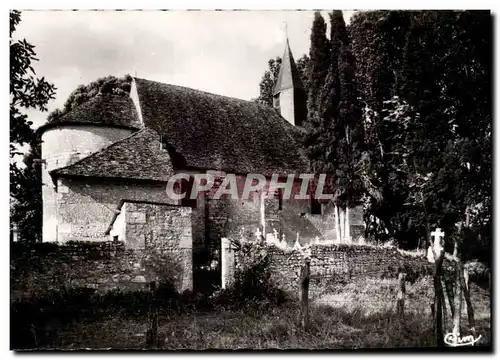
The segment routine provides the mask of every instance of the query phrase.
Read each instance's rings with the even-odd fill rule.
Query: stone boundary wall
[[[311,278],[310,287],[312,292],[321,291],[321,288],[330,283],[347,283],[363,278],[397,278],[400,266],[406,272],[408,281],[413,281],[425,275],[432,275],[434,264],[430,263],[425,256],[419,254],[407,255],[394,248],[389,248],[360,245],[341,245],[314,245],[310,247]],[[271,259],[271,266],[272,281],[280,288],[286,291],[297,292],[299,288],[300,271],[304,263],[304,253],[299,250],[285,250],[269,245],[268,249]],[[245,260],[240,257],[236,251],[234,256],[236,264]],[[445,262],[442,266],[446,269],[450,265]]]
[[[147,288],[149,281],[160,280],[167,269],[176,288],[181,288],[183,279],[182,272],[182,265],[169,261],[176,256],[168,253],[160,254],[142,249],[134,249],[126,248],[123,242],[69,242],[64,244],[44,243],[27,245],[20,243],[11,245],[10,273],[11,291],[11,297],[15,298],[48,291],[72,288],[91,288],[101,292],[117,289],[127,291],[142,290]]]

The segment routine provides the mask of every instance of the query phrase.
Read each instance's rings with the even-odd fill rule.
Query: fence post
[[[468,321],[470,330],[474,338],[477,338],[476,334],[475,325],[474,312],[471,301],[469,287],[469,277],[468,270],[464,267],[462,262],[463,277],[461,278],[462,288],[467,308]],[[474,346],[474,344],[471,345]]]
[[[404,319],[404,308],[406,289],[405,282],[406,278],[406,274],[404,273],[403,269],[399,269],[398,279],[398,283],[397,304],[397,312],[398,316],[402,319]]]
[[[301,325],[304,330],[307,328],[309,320],[308,297],[310,278],[310,260],[306,259],[301,272],[300,287],[301,285],[301,320],[300,318]]]
[[[442,265],[444,257],[443,255],[444,251],[443,244],[441,240],[445,235],[440,228],[436,228],[430,235],[434,238],[432,244],[428,249],[432,253],[432,257],[435,264],[434,271],[434,288],[435,292],[433,308],[434,324],[434,331],[436,338],[437,347],[444,347],[443,328],[443,306],[442,308],[443,296],[441,287]]]
[[[146,335],[146,346],[149,348],[153,348],[157,347],[159,342],[158,339],[158,313],[156,295],[157,286],[156,285],[156,281],[152,281],[149,285],[150,289],[150,301],[148,319],[148,327]]]
[[[455,290],[454,305],[453,328],[453,334],[459,337],[461,329],[461,323],[462,301],[462,285],[463,269],[463,265],[460,260],[455,263]]]

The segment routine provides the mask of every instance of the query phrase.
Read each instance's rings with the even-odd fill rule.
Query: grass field
[[[398,318],[395,312],[396,280],[366,279],[345,285],[337,285],[315,296],[311,302],[309,328],[305,331],[298,327],[299,307],[296,302],[291,301],[279,306],[248,306],[238,309],[226,306],[218,306],[210,310],[186,309],[182,311],[166,310],[159,311],[159,349],[325,349],[435,347],[430,307],[433,294],[431,279],[427,277],[407,286],[407,295],[404,320]],[[35,326],[31,329],[32,339],[21,348],[60,349],[140,349],[145,347],[147,315],[131,315],[119,308],[115,311],[100,313],[99,317],[83,317],[63,324],[57,321],[46,323],[43,327]],[[488,292],[472,283],[471,294],[475,313],[477,334],[482,336],[479,345],[488,345],[490,341],[490,298]],[[462,324],[467,325],[465,309]],[[446,324],[445,331],[451,331],[451,324]],[[465,325],[462,330],[464,335],[469,334]]]

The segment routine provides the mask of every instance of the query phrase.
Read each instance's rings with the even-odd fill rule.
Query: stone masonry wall
[[[57,236],[57,214],[58,212],[56,187],[49,173],[52,169],[63,167],[73,163],[113,143],[130,135],[131,130],[108,127],[103,127],[75,125],[76,126],[67,125],[46,130],[42,135],[42,158],[45,162],[42,168],[43,225],[43,242],[54,241]]]
[[[126,230],[126,246],[138,249],[145,249],[150,252],[159,253],[168,257],[170,261],[176,268],[176,272],[180,277],[174,281],[178,284],[178,291],[193,290],[193,244],[192,215],[193,211],[190,207],[145,203],[139,203],[128,202],[124,203]],[[172,270],[167,268],[164,276],[169,276],[168,271]],[[163,265],[158,264],[159,268]]]
[[[311,292],[318,292],[326,283],[349,282],[361,278],[396,278],[400,267],[404,268],[409,281],[420,276],[432,274],[433,265],[423,256],[404,255],[395,248],[386,248],[357,245],[312,245],[311,250],[311,281],[310,286]],[[304,255],[298,250],[283,250],[270,245],[268,249],[271,257],[271,265],[272,281],[281,289],[294,293],[298,293],[299,287],[300,272],[304,262]],[[235,264],[244,261],[236,251],[234,256]]]
[[[171,258],[163,256],[158,252],[141,249],[128,249],[122,242],[76,243],[71,242],[64,244],[33,244],[28,246],[24,244],[11,244],[11,297],[16,298],[28,296],[33,293],[41,293],[51,290],[60,290],[66,288],[91,288],[101,292],[117,289],[124,291],[145,290],[150,281],[165,279],[165,271],[170,278],[178,281],[174,284],[178,290],[182,289],[182,274],[176,274],[178,267],[171,262]]]
[[[93,182],[88,180],[68,179],[58,179],[57,199],[58,209],[57,217],[58,221],[57,238],[50,240],[59,242],[76,241],[106,241],[111,239],[105,233],[121,200],[148,201],[168,204],[172,202],[166,195],[164,184],[140,183],[129,181],[124,182],[102,180],[98,182]]]

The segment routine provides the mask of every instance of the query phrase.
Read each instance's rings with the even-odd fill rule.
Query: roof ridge
[[[159,84],[164,85],[175,87],[206,94],[219,97],[228,99],[235,100],[247,103],[254,104],[258,106],[262,105],[258,103],[251,100],[247,100],[230,96],[219,94],[214,93],[203,90],[197,89],[190,87],[186,86],[167,83],[142,78],[134,77],[132,77],[136,80],[139,80],[146,81]]]
[[[80,159],[73,163],[60,168],[56,168],[50,171],[49,173],[66,169],[78,164],[102,153],[108,150],[114,146],[119,144],[135,136],[139,135],[139,134],[148,130],[152,131],[156,133],[157,132],[152,129],[148,128],[143,128],[122,139],[116,141],[95,152],[88,155]]]

